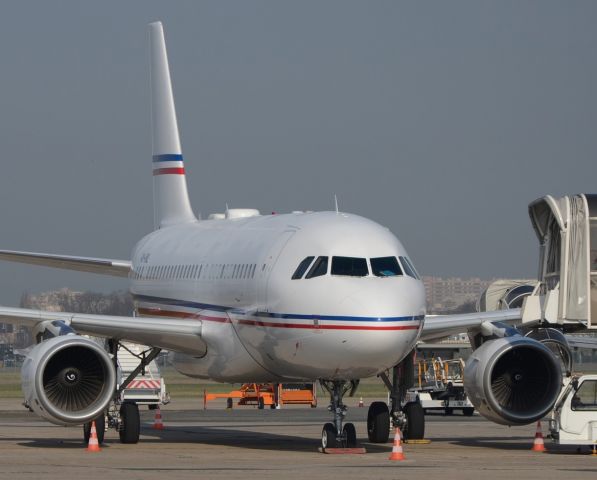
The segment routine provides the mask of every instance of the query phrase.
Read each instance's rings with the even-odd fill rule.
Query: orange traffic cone
[[[399,428],[396,428],[395,431],[394,441],[391,456],[390,454],[389,460],[393,460],[400,461],[405,460],[401,443],[401,433]]]
[[[163,430],[164,428],[164,424],[163,426],[161,412],[159,408],[157,408],[156,411],[154,421],[153,429],[159,430]]]
[[[364,407],[363,399],[361,396],[358,403],[358,407]]]
[[[592,447],[592,454],[590,455],[594,456],[597,456],[597,446],[595,443]]]
[[[90,436],[87,449],[88,452],[97,452],[101,451],[98,440],[97,436],[97,432],[96,428],[95,421],[92,421],[91,431],[90,432]]]
[[[541,421],[538,421],[537,426],[537,428],[533,444],[532,451],[540,452],[544,452],[546,451],[544,443],[544,439],[542,434],[541,425]]]

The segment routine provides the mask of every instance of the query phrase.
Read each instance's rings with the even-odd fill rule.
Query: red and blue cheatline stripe
[[[337,330],[359,330],[380,331],[417,330],[425,316],[421,315],[394,317],[372,317],[286,314],[263,312],[245,312],[239,309],[215,305],[142,295],[134,295],[136,301],[146,304],[138,307],[138,313],[144,316],[167,318],[192,319],[223,323],[232,323],[231,316],[238,325],[277,328],[306,329]],[[175,310],[171,307],[187,308],[193,311],[187,311]]]
[[[182,154],[162,154],[153,156],[153,176],[160,175],[172,174],[179,175],[184,175],[185,173]]]

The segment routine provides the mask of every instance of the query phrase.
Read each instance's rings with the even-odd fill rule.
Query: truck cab
[[[597,375],[573,376],[563,389],[554,409],[549,424],[550,435],[557,443],[571,445],[597,445]]]

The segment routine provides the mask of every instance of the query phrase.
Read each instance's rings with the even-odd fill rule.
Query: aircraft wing
[[[423,329],[421,336],[421,340],[426,341],[433,340],[464,332],[468,329],[480,326],[484,322],[520,323],[522,314],[520,309],[511,309],[486,312],[480,312],[461,314],[430,316],[426,316]]]
[[[134,317],[57,312],[8,307],[0,306],[0,322],[18,324],[34,327],[43,322],[51,322],[60,321],[72,327],[77,333],[110,338],[188,353],[198,357],[206,353],[206,346],[201,336],[202,321],[195,319],[186,319],[182,320],[170,319],[166,322],[162,319],[146,317]]]
[[[4,250],[0,250],[0,260],[65,269],[122,277],[127,277],[131,268],[131,262],[124,260],[104,259],[88,257],[71,256],[41,253]]]

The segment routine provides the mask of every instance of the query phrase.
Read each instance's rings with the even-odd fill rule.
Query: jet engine
[[[116,381],[115,369],[110,357],[102,347],[91,340],[75,335],[69,334],[48,339],[35,346],[27,355],[21,371],[23,392],[26,405],[36,413],[53,423],[60,425],[73,425],[82,424],[96,418],[107,406],[114,396]]]
[[[497,423],[505,425],[523,425],[535,422],[547,414],[552,408],[560,392],[562,381],[562,373],[559,359],[553,354],[551,350],[539,341],[519,335],[488,340],[473,352],[466,364],[464,375],[465,390],[471,402],[483,416]]]

